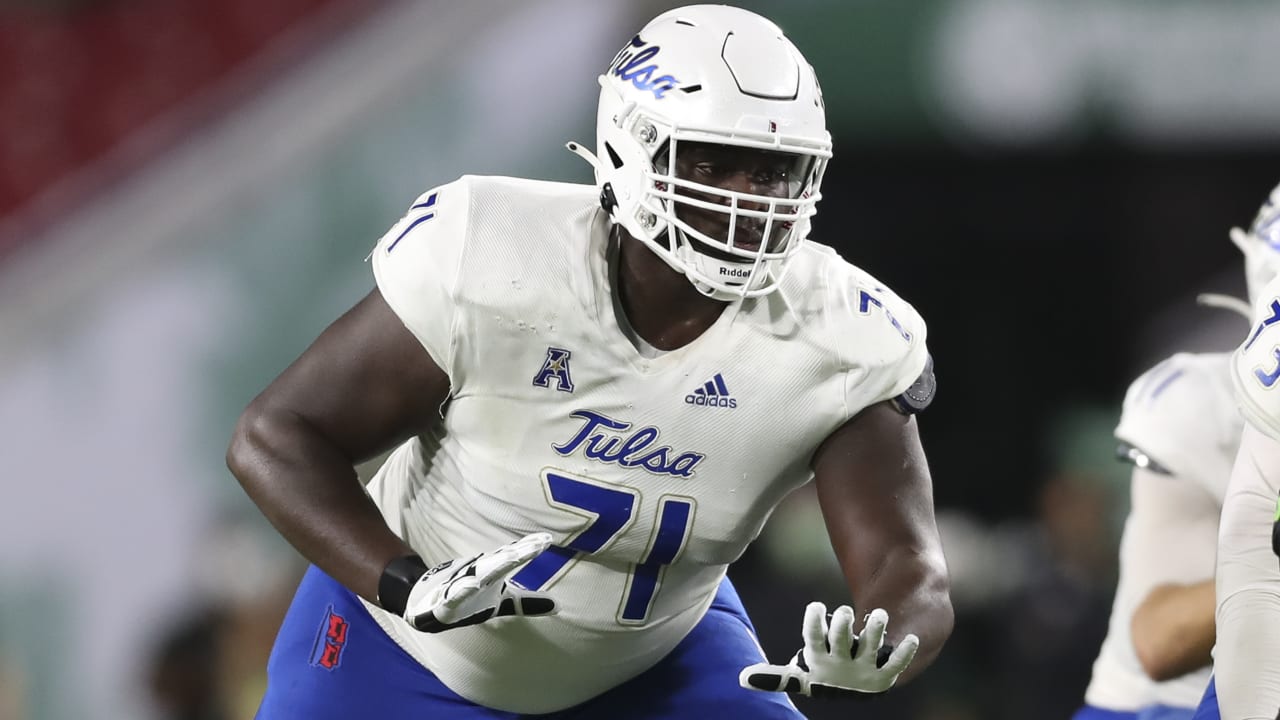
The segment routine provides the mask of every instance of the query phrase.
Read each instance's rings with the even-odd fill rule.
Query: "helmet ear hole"
[[[623,163],[622,159],[610,143],[606,142],[605,147],[606,152],[614,169],[618,169],[622,167]]]

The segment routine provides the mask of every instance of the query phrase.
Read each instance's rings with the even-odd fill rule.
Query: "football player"
[[[1119,575],[1107,634],[1095,662],[1083,705],[1072,720],[1190,719],[1210,678],[1214,641],[1214,561],[1220,511],[1244,423],[1235,405],[1230,375],[1230,352],[1216,353],[1176,353],[1150,369],[1129,386],[1116,432],[1121,458],[1133,464],[1130,483],[1130,509],[1120,542]],[[1205,302],[1248,313],[1248,304],[1234,298],[1201,296]],[[1257,279],[1255,262],[1246,260],[1246,273],[1251,289]],[[1231,233],[1238,243],[1243,239],[1238,228]]]
[[[1216,557],[1216,611],[1217,641],[1214,651],[1214,676],[1195,716],[1196,720],[1269,720],[1280,717],[1280,540],[1280,507],[1276,504],[1280,486],[1280,401],[1277,397],[1280,362],[1280,186],[1276,186],[1248,232],[1233,230],[1233,237],[1245,251],[1250,274],[1253,323],[1247,336],[1232,356],[1231,375],[1239,408],[1246,421],[1223,505]]]
[[[1218,514],[1242,425],[1231,395],[1227,353],[1177,353],[1146,372],[1129,387],[1116,433],[1123,457],[1133,463],[1130,484],[1131,505],[1120,544],[1120,571],[1107,635],[1095,661],[1083,708],[1074,715],[1075,720],[1120,720],[1151,716],[1173,719],[1191,717],[1209,678],[1213,642],[1213,573]]]
[[[596,169],[594,186],[470,175],[424,193],[377,243],[371,255],[376,288],[332,325],[248,406],[234,431],[227,462],[250,496],[285,537],[312,563],[276,640],[259,718],[500,718],[548,713],[577,718],[799,718],[789,694],[876,695],[923,670],[938,653],[953,624],[949,582],[933,513],[931,480],[914,417],[931,401],[935,387],[922,318],[904,299],[827,247],[806,239],[832,146],[814,70],[774,23],[752,13],[720,4],[664,12],[628,41],[601,77],[595,154],[570,143]],[[809,605],[801,623],[802,649],[787,663],[769,664],[726,573],[786,494],[813,480],[854,605]],[[357,482],[352,465],[395,448],[366,489]]]

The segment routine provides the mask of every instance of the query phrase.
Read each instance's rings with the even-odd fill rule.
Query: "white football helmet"
[[[1258,295],[1266,285],[1280,273],[1280,184],[1271,193],[1267,201],[1263,204],[1248,231],[1237,228],[1230,229],[1231,240],[1244,253],[1247,289],[1250,305],[1255,304]]]
[[[820,196],[819,187],[832,149],[821,92],[812,67],[775,24],[751,12],[725,5],[696,5],[667,11],[650,22],[620,51],[599,81],[602,87],[598,107],[596,156],[572,142],[568,148],[592,162],[603,205],[620,225],[684,275],[705,295],[725,300],[763,295],[778,287],[787,261],[805,239]],[[681,143],[700,143],[776,152],[789,161],[785,198],[730,190],[675,176]],[[725,215],[725,236],[721,238],[700,231],[680,217],[680,207]],[[757,240],[745,242],[747,224],[755,229]]]

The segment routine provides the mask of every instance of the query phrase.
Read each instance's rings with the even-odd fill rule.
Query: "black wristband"
[[[429,568],[419,555],[413,554],[395,558],[383,569],[378,586],[378,603],[383,609],[400,616],[404,615],[408,598],[413,587]]]

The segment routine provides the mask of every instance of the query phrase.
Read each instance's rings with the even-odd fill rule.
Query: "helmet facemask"
[[[642,221],[646,212],[654,218],[653,227],[665,230],[638,237],[660,255],[677,260],[682,270],[702,293],[722,299],[765,295],[775,289],[785,273],[787,259],[798,249],[805,238],[820,195],[818,188],[827,160],[810,152],[783,152],[772,142],[731,142],[698,140],[696,134],[672,131],[667,142],[644,174],[645,189],[638,202]]]

